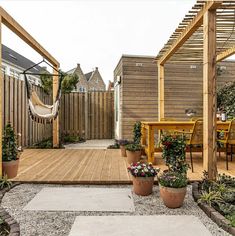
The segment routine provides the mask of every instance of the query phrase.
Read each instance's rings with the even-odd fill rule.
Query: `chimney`
[[[77,63],[77,67],[80,67],[80,63]]]
[[[95,67],[95,70],[98,71],[98,67]]]

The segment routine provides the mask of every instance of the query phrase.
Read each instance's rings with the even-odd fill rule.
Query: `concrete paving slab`
[[[25,206],[24,210],[33,211],[86,211],[119,212],[131,212],[135,211],[133,199],[132,194],[130,189],[114,188],[87,188],[65,187],[61,188],[55,187],[49,188],[44,188]]]
[[[108,146],[114,144],[114,140],[112,139],[103,139],[99,140],[88,140],[85,142],[81,143],[77,143],[64,145],[65,149],[107,149]]]
[[[189,215],[172,216],[156,215],[154,216],[80,216],[76,217],[74,224],[69,235],[70,236],[144,236],[142,235],[153,236],[159,235],[166,236],[212,236],[210,232],[206,228],[197,217]]]

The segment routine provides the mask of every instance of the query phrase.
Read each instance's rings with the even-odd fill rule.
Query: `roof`
[[[74,68],[66,72],[68,74],[73,74],[75,71],[77,67]]]
[[[168,41],[157,55],[156,60],[161,62],[165,61],[172,62],[203,62],[203,13],[208,9],[214,4],[214,8],[216,11],[216,41],[217,41],[216,45],[217,61],[221,61],[228,56],[233,54],[235,51],[235,2],[231,0],[224,0],[220,2],[212,1],[198,0],[189,12],[185,16],[183,20],[178,27],[173,33]]]
[[[34,65],[35,63],[27,58],[18,53],[13,50],[2,44],[2,59],[10,63],[11,64],[16,65],[14,66],[19,67],[24,70]],[[35,73],[39,73],[42,69],[42,67],[38,66],[36,66],[30,70],[30,72]]]
[[[93,73],[93,70],[92,72],[86,73],[85,76],[87,80],[88,82],[91,77]]]

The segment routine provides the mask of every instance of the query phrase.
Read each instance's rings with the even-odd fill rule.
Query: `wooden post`
[[[158,120],[160,121],[162,121],[160,120],[164,118],[164,65],[160,64],[158,64]]]
[[[89,129],[89,108],[88,93],[90,92],[86,91],[85,94],[85,138],[86,140],[89,139],[89,131],[88,133]]]
[[[204,14],[203,23],[204,44],[203,55],[203,120],[204,118],[203,127],[203,168],[208,172],[209,178],[212,180],[216,178],[217,170],[216,156],[217,152],[216,141],[217,130],[216,123],[216,112],[217,108],[216,99],[216,10],[209,10]]]
[[[58,148],[59,146],[59,114],[55,120],[53,120],[53,146],[54,148]],[[58,76],[54,76],[53,79],[53,102],[55,102],[58,89],[59,84],[58,81],[59,83],[59,78]],[[53,70],[53,74],[57,74],[59,73],[55,70]],[[56,67],[57,71],[59,69],[58,66]]]
[[[3,127],[2,116],[3,115],[2,113],[3,103],[2,105],[3,88],[3,74],[1,70],[2,58],[2,36],[1,38],[2,34],[2,18],[0,14],[0,177],[2,177],[2,131],[3,129],[2,125]]]

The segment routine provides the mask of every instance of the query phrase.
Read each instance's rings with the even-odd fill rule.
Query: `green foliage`
[[[224,110],[228,116],[234,117],[235,115],[235,81],[227,83],[222,87],[218,89],[217,94],[217,106],[220,110]]]
[[[171,172],[177,172],[186,174],[189,167],[189,165],[185,162],[186,156],[186,140],[184,136],[180,135],[164,135],[161,140],[162,148],[162,156],[166,164]]]
[[[136,122],[134,125],[133,133],[133,137],[134,143],[139,144],[140,144],[141,138],[141,122]]]
[[[226,186],[233,187],[235,188],[235,177],[230,176],[225,174],[224,172],[223,174],[219,174],[218,177],[218,178],[217,182],[225,184]]]
[[[2,189],[6,188],[10,189],[12,185],[12,182],[9,180],[8,179],[6,175],[5,175],[1,178],[0,179],[0,189]]]
[[[223,200],[220,192],[209,190],[209,192],[203,191],[201,195],[199,200],[197,201],[200,203],[205,203],[209,205],[210,206],[217,204],[218,206],[218,204],[223,202]]]
[[[187,177],[185,174],[177,172],[166,171],[164,172],[158,176],[158,180],[161,186],[175,188],[179,188],[186,187],[188,182]]]
[[[74,135],[64,134],[62,137],[63,144],[64,143],[78,143],[85,142],[85,139],[81,137],[78,135]]]
[[[6,236],[10,234],[10,228],[8,224],[0,217],[0,236]]]
[[[79,78],[77,74],[67,74],[63,72],[59,72],[62,73],[64,77],[63,76],[62,87],[62,93],[69,93],[74,89],[76,88],[76,84],[79,82]],[[49,73],[44,71],[40,77],[42,83],[42,87],[45,92],[45,93],[50,94],[52,93],[53,82],[53,78]]]
[[[126,150],[134,152],[137,151],[141,151],[142,150],[142,146],[139,144],[128,144],[125,146]]]
[[[116,138],[114,144],[108,146],[107,148],[110,149],[119,149],[120,148],[119,141],[120,140],[116,140]]]
[[[235,227],[235,212],[231,213],[233,214],[226,215],[226,218],[229,220],[232,227]],[[234,211],[235,211],[235,210],[234,209]]]
[[[2,141],[2,160],[5,161],[17,160],[18,158],[18,152],[19,152],[17,144],[17,140],[16,136],[14,132],[14,130],[10,123],[8,123],[5,127],[4,129]]]
[[[53,148],[53,144],[52,137],[51,138],[45,139],[39,142],[34,144],[33,147],[33,148],[44,149],[49,149]]]

